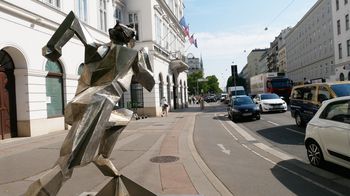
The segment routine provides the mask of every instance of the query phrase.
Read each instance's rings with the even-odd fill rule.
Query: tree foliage
[[[192,74],[188,75],[187,81],[189,94],[194,95],[196,92],[197,84],[197,80],[201,78],[203,78],[203,72],[201,71],[198,71],[194,72]],[[201,83],[202,82],[198,83],[198,86],[201,87]]]
[[[203,73],[202,71],[199,71],[195,72],[191,73],[193,74],[188,75],[188,82],[187,80],[188,86],[188,90],[190,95],[205,93],[203,94],[211,93],[215,94],[223,92],[222,91],[219,87],[219,83],[217,77],[214,75],[205,77],[209,81],[203,82],[198,82],[197,83],[198,79],[203,79],[204,74]],[[197,84],[198,86],[198,90],[199,92],[197,93]]]
[[[219,84],[218,79],[215,75],[210,75],[212,76],[207,76],[206,79],[208,80],[203,86],[203,91],[207,93],[214,94],[220,93],[223,91],[219,88]]]
[[[244,78],[237,76],[236,79],[236,86],[244,86],[245,89],[247,89],[246,82]],[[233,78],[234,77],[230,76],[227,81],[226,88],[232,86],[234,86]]]

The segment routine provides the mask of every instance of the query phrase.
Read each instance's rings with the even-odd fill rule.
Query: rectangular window
[[[155,15],[155,27],[156,43],[160,45],[161,45],[162,38],[161,33],[161,20],[159,16],[157,15]]]
[[[339,59],[342,59],[342,45],[340,42],[338,45]]]
[[[139,40],[139,34],[140,34],[139,30],[139,26],[138,17],[137,13],[129,13],[129,24],[132,25],[136,32],[136,34],[135,39],[138,40]]]
[[[61,8],[61,0],[39,0],[45,3],[50,5],[51,6],[58,8]]]
[[[349,14],[345,15],[345,22],[346,30],[349,30]]]
[[[80,20],[85,21],[83,22],[87,22],[87,0],[76,0],[76,13]]]
[[[141,84],[137,83],[132,83],[131,86],[131,108],[143,108],[144,106],[143,92],[143,88]]]
[[[336,10],[339,10],[339,0],[336,0]]]
[[[99,7],[99,12],[100,30],[102,30],[106,32],[107,30],[107,17],[106,2],[107,4],[106,0],[100,0]]]
[[[337,20],[337,33],[338,35],[341,34],[341,29],[340,20]]]
[[[107,8],[106,10],[107,5],[105,4],[107,4],[106,0],[100,0],[99,7],[99,29],[103,31],[107,32]]]
[[[350,56],[350,40],[347,40],[347,56]],[[349,77],[349,79],[350,79],[350,78]]]
[[[114,18],[119,21],[122,22],[123,18],[122,17],[123,13],[122,15],[122,9],[118,7],[116,7],[115,10],[114,14]]]

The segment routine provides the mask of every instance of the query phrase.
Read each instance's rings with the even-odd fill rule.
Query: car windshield
[[[350,96],[350,84],[334,84],[336,85],[332,85],[331,87],[333,91],[334,91],[338,98],[339,97],[346,96]]]
[[[279,99],[280,97],[276,94],[262,94],[261,96],[261,100],[272,99]]]
[[[245,91],[243,90],[237,90],[235,91],[231,91],[231,95],[233,96],[240,95],[245,95]]]
[[[287,88],[291,87],[291,84],[289,79],[280,79],[278,80],[273,80],[271,81],[272,87],[273,88]]]
[[[234,99],[234,105],[240,105],[249,104],[253,104],[253,102],[251,98],[249,97],[238,97]]]

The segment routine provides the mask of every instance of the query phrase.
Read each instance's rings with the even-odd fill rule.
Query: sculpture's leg
[[[100,143],[98,155],[96,157],[94,161],[94,163],[100,170],[105,176],[109,176],[114,177],[119,175],[117,170],[109,158],[117,140],[120,134],[126,126],[117,126],[113,127],[110,127],[112,128],[106,130],[102,138]]]
[[[63,183],[71,177],[74,167],[78,165],[85,165],[92,162],[100,141],[105,132],[104,128],[114,106],[114,102],[103,96],[95,94],[93,103],[90,103],[86,110],[80,119],[76,119],[71,128],[61,148],[60,156],[55,166],[50,171],[35,182],[30,186],[26,193],[27,196],[38,195],[56,195]]]
[[[54,168],[50,169],[48,173],[47,173],[39,179],[30,185],[25,194],[25,196],[48,196],[57,195],[57,194],[61,187],[63,183],[63,182],[67,180],[66,175],[65,173],[64,175],[59,165],[57,164]],[[69,173],[72,174],[72,168]]]

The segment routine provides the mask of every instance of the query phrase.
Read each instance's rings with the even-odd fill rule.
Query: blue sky
[[[187,22],[190,26],[190,34],[194,33],[194,37],[197,38],[198,48],[195,48],[193,45],[189,47],[189,43],[186,44],[187,53],[192,53],[197,57],[202,56],[204,64],[204,76],[215,75],[219,80],[221,88],[226,86],[227,78],[231,75],[230,66],[233,62],[238,65],[238,72],[242,69],[247,62],[247,56],[253,48],[268,48],[270,44],[279,33],[283,29],[294,26],[318,0],[220,0],[184,0],[185,8],[184,14]],[[264,30],[266,26],[269,30]]]

